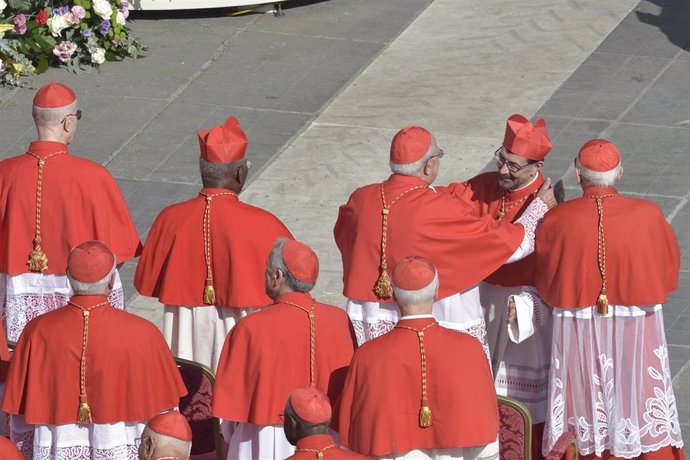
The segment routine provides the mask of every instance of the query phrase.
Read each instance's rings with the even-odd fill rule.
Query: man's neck
[[[523,189],[531,185],[538,179],[539,175],[539,173],[537,173],[531,180],[524,184],[517,187],[511,188],[513,189],[508,189],[508,192],[512,193]]]

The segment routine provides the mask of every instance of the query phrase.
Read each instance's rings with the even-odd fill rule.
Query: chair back
[[[516,401],[506,397],[498,396],[499,420],[499,458],[502,460],[531,460],[532,426],[532,421],[529,412],[523,405]]]
[[[175,358],[179,370],[187,390],[188,394],[180,399],[179,409],[189,422],[193,434],[191,456],[216,452],[216,460],[223,460],[222,445],[219,419],[212,417],[212,398],[215,381],[213,372],[207,367],[202,364],[180,358]]]

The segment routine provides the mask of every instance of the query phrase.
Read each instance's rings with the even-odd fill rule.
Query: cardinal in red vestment
[[[139,238],[124,200],[113,178],[105,168],[94,162],[72,155],[67,147],[75,135],[82,113],[77,107],[77,97],[70,87],[61,83],[51,82],[38,89],[33,101],[33,117],[38,137],[22,154],[0,161],[0,280],[6,333],[9,340],[16,341],[29,320],[63,305],[69,300],[71,292],[65,273],[68,254],[73,247],[86,240],[98,239],[111,247],[119,265],[137,256],[141,247]],[[118,275],[110,301],[118,308],[124,308],[124,298]]]
[[[407,459],[422,458],[439,459],[468,458],[497,458],[498,411],[496,396],[490,371],[482,346],[475,337],[442,327],[431,315],[433,301],[439,289],[439,274],[428,259],[414,256],[401,259],[394,268],[392,280],[394,291],[402,316],[392,331],[363,345],[356,352],[348,372],[339,407],[339,432],[343,445],[357,452],[383,459]]]
[[[392,297],[389,270],[397,261],[411,253],[424,254],[436,265],[440,279],[439,292],[433,314],[443,325],[472,334],[486,345],[485,329],[477,284],[505,263],[519,260],[532,252],[536,223],[555,202],[549,184],[545,184],[537,199],[533,200],[515,224],[506,219],[498,221],[492,216],[479,216],[473,206],[447,193],[438,193],[431,185],[435,180],[444,154],[429,131],[420,127],[407,127],[398,132],[393,139],[390,152],[390,166],[393,173],[384,183],[367,185],[354,191],[345,205],[341,206],[334,230],[335,240],[342,255],[343,267],[344,295],[349,299],[347,307],[360,343],[389,331],[399,319],[399,312]]]
[[[286,460],[365,460],[371,458],[344,449],[337,444],[329,431],[332,414],[332,408],[327,396],[321,391],[314,387],[297,388],[290,396],[285,406],[284,419],[284,428],[286,437],[290,443],[296,446],[296,453],[290,457]]]
[[[285,437],[279,415],[291,393],[297,388],[312,385],[327,394],[331,402],[335,402],[340,395],[343,383],[356,343],[348,316],[342,309],[316,301],[309,292],[316,283],[318,272],[318,260],[316,255],[306,244],[281,238],[274,246],[266,262],[265,287],[267,295],[274,300],[272,305],[239,321],[228,335],[222,351],[213,398],[213,415],[224,420],[224,434],[229,441],[228,459],[255,458],[282,460],[294,453],[294,448]]]
[[[65,306],[31,320],[21,335],[11,361],[2,406],[3,410],[13,415],[11,425],[13,439],[26,457],[32,459],[32,450],[37,448],[36,457],[43,458],[49,453],[58,458],[83,458],[98,449],[104,457],[131,458],[126,452],[136,452],[136,443],[147,421],[162,411],[177,407],[186,390],[172,356],[156,326],[140,317],[113,308],[107,297],[113,285],[116,262],[114,254],[101,242],[88,240],[71,251],[67,263],[67,276],[76,293]]]
[[[229,117],[223,126],[197,132],[201,149],[200,166],[203,187],[196,198],[165,208],[156,219],[148,235],[136,272],[134,284],[140,294],[155,297],[165,304],[164,335],[175,356],[199,362],[215,370],[226,335],[239,319],[269,303],[271,299],[265,294],[263,284],[264,262],[276,239],[282,237],[293,238],[282,222],[269,212],[242,202],[238,196],[245,184],[250,164],[245,157],[248,141],[236,117]]]
[[[575,176],[583,191],[582,197],[560,205],[546,216],[537,234],[535,283],[536,291],[514,296],[511,308],[518,310],[510,314],[517,335],[524,328],[535,330],[534,306],[542,301],[553,309],[552,355],[543,452],[547,453],[566,430],[576,435],[581,458],[683,459],[681,435],[664,330],[662,307],[667,295],[676,289],[680,265],[680,251],[674,232],[657,205],[649,201],[621,195],[615,186],[623,174],[621,155],[615,144],[603,139],[592,139],[581,148],[575,162]]]
[[[550,311],[545,308],[540,318],[541,324],[536,333],[518,344],[510,340],[507,328],[507,300],[509,296],[522,292],[522,286],[534,286],[534,271],[535,255],[531,254],[522,260],[502,266],[479,284],[480,299],[487,327],[487,340],[491,354],[492,369],[497,394],[515,399],[521,403],[530,411],[533,423],[533,459],[541,457],[541,436],[545,420],[551,340]],[[545,121],[539,118],[533,125],[524,115],[514,114],[508,118],[502,144],[495,153],[497,171],[484,173],[464,182],[449,184],[447,191],[469,202],[480,215],[515,222],[535,198],[544,181],[541,171],[545,159],[552,147]]]
[[[190,455],[193,435],[192,430],[187,420],[183,415],[176,411],[170,411],[153,417],[147,424],[142,434],[141,441],[138,451],[138,460],[188,460]]]

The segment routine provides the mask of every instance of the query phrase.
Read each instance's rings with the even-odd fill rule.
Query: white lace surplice
[[[598,457],[607,449],[614,456],[631,458],[669,446],[681,448],[683,444],[672,383],[661,306],[657,305],[627,306],[611,305],[607,316],[599,315],[595,306],[577,309],[553,309],[553,341],[548,410],[544,434],[543,452],[547,454],[565,430],[576,434],[579,452],[583,455],[595,453]],[[541,301],[536,295],[521,294],[518,304],[518,321],[529,316],[520,314],[533,307],[532,300]]]
[[[73,293],[65,275],[48,275],[37,273],[27,273],[19,275],[11,276],[0,274],[0,299],[3,299],[2,306],[2,313],[7,339],[16,342],[27,323],[32,319],[43,314],[56,309],[67,304]],[[119,274],[116,270],[116,277],[113,289],[109,297],[111,303],[115,308],[124,309],[124,295]]]

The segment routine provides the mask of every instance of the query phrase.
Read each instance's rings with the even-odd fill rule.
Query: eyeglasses
[[[62,123],[64,123],[67,119],[69,117],[73,116],[77,118],[77,120],[81,120],[82,116],[82,112],[81,110],[77,110],[75,113],[66,115],[61,122]]]
[[[441,158],[443,157],[445,153],[442,149],[438,149],[438,152],[440,153],[430,156],[429,159],[436,157]]]
[[[529,166],[535,163],[531,161],[524,165],[520,165],[510,161],[505,158],[501,154],[503,147],[500,147],[493,153],[497,163],[497,167],[501,167],[504,165],[506,165],[509,171],[513,173],[516,173]]]

